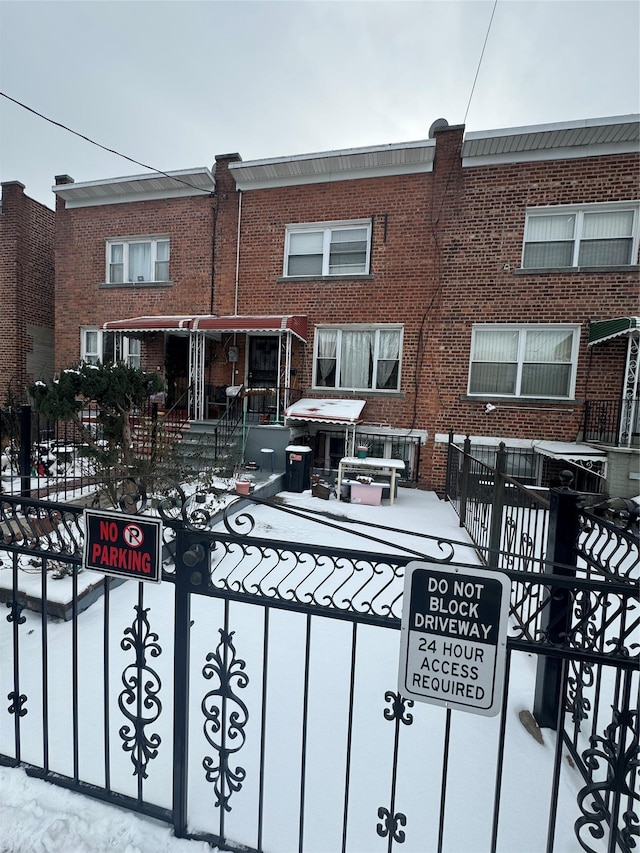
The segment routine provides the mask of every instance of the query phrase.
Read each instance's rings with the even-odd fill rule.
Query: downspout
[[[242,191],[239,189],[238,219],[237,224],[237,237],[236,260],[235,286],[234,299],[234,316],[238,316],[238,301],[239,279],[240,242],[242,207]]]

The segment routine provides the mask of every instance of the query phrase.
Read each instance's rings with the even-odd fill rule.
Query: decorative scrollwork
[[[10,700],[10,704],[8,707],[8,713],[17,715],[19,717],[24,717],[27,713],[27,708],[24,707],[27,701],[27,696],[23,694],[18,695],[17,691],[12,691],[6,696]]]
[[[594,685],[594,666],[586,661],[569,661],[571,675],[568,675],[567,710],[571,715],[576,730],[580,731],[582,721],[587,719],[591,710],[591,701],[584,693]]]
[[[124,689],[119,696],[118,703],[121,711],[130,721],[131,725],[123,725],[118,732],[123,741],[123,749],[130,752],[134,768],[133,774],[147,779],[147,766],[150,760],[157,756],[161,738],[157,733],[147,736],[145,729],[157,720],[163,707],[158,696],[161,686],[161,681],[157,673],[147,665],[147,653],[152,657],[158,657],[161,653],[161,646],[157,643],[158,635],[151,631],[147,615],[148,609],[135,605],[136,617],[132,626],[125,630],[121,648],[126,651],[131,649],[135,651],[136,661],[125,668],[122,675]]]
[[[0,500],[0,544],[10,546],[16,550],[31,553],[36,550],[54,555],[73,556],[81,556],[83,547],[83,535],[79,523],[82,516],[83,508],[57,505],[41,501],[8,496],[3,496]]]
[[[15,622],[18,624],[24,624],[27,618],[21,614],[24,608],[22,604],[16,599],[11,600],[13,601],[6,602],[6,606],[10,611],[5,618],[9,622]]]
[[[203,676],[207,679],[217,678],[217,687],[206,694],[202,701],[201,706],[205,721],[203,728],[207,741],[217,752],[217,761],[210,756],[205,756],[203,763],[206,781],[213,783],[216,796],[215,806],[222,806],[225,811],[232,811],[229,802],[232,793],[239,791],[247,773],[243,767],[230,768],[229,757],[243,748],[246,738],[244,729],[248,719],[248,708],[232,688],[243,689],[249,684],[249,678],[245,670],[245,661],[236,657],[236,650],[232,640],[234,633],[219,629],[221,639],[215,651],[208,654],[206,658],[207,663],[203,668]],[[230,702],[236,707],[229,713]]]
[[[406,725],[411,725],[413,721],[413,715],[410,713],[405,713],[407,707],[412,708],[415,702],[402,696],[400,693],[396,693],[392,691],[385,691],[385,702],[392,702],[391,708],[385,708],[383,712],[385,719],[390,720],[397,720]]]
[[[584,850],[596,853],[581,836],[581,830],[586,827],[593,838],[600,839],[604,837],[606,824],[612,822],[607,804],[613,794],[626,799],[630,806],[633,801],[640,801],[640,795],[633,784],[640,764],[639,752],[638,710],[617,711],[614,707],[611,724],[605,729],[604,736],[594,736],[590,738],[591,748],[586,750],[582,757],[592,776],[603,760],[605,767],[605,778],[598,781],[592,781],[583,787],[578,794],[577,801],[583,816],[575,822],[576,837]],[[629,808],[623,813],[624,827],[620,830],[617,825],[610,826],[610,832],[617,833],[625,851],[630,851],[635,845],[631,836],[638,836],[638,814]],[[589,805],[584,801],[591,797]]]
[[[377,824],[376,828],[378,835],[384,838],[390,835],[398,843],[404,843],[406,836],[404,831],[399,829],[399,826],[406,826],[407,819],[405,814],[399,812],[392,815],[388,809],[381,807],[377,811],[378,817],[384,822]]]

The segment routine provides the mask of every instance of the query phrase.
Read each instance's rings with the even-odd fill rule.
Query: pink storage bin
[[[351,503],[357,503],[369,505],[380,505],[381,501],[383,485],[379,484],[364,484],[351,482]]]

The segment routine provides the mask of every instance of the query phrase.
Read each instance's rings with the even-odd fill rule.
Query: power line
[[[144,168],[183,184],[193,189],[210,195],[211,191],[194,185],[182,179],[143,163],[116,150],[108,147],[69,127],[42,114],[34,109],[1,91],[0,96],[1,96],[40,118],[49,123],[86,141],[107,152],[115,155]]]
[[[490,32],[497,5],[498,0],[494,0],[494,3],[484,42],[479,60],[476,71],[467,106],[462,123],[466,125],[466,121],[470,107],[476,84],[479,74]]]

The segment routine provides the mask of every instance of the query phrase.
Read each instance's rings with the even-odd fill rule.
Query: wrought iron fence
[[[576,823],[577,833],[588,830],[595,839],[604,836],[604,825],[610,826],[608,850],[631,850],[635,845],[636,771],[626,769],[615,794],[607,790],[606,781],[628,755],[638,756],[638,715],[629,699],[638,692],[637,675],[608,666],[605,651],[617,647],[621,636],[638,632],[640,622],[637,603],[630,598],[608,599],[607,583],[618,589],[637,587],[640,574],[638,508],[633,502],[617,500],[600,501],[600,495],[582,495],[571,490],[571,474],[565,475],[563,486],[544,497],[505,476],[504,450],[499,452],[493,469],[472,458],[469,441],[461,450],[450,441],[447,474],[447,491],[463,525],[472,537],[485,561],[503,569],[511,566],[564,579],[566,585],[553,591],[513,578],[510,614],[531,642],[543,637],[554,645],[562,645],[568,635],[584,655],[567,656],[565,662],[548,657],[539,658],[534,713],[540,725],[559,728],[561,737],[585,783],[578,800],[583,815]],[[588,658],[591,652],[598,652],[600,660]],[[584,850],[593,849],[581,841]]]
[[[584,407],[583,433],[585,441],[596,441],[615,446],[630,446],[640,435],[640,400],[630,397],[621,399],[595,400],[586,400]]]
[[[54,495],[60,500],[69,500],[75,492],[81,492],[99,481],[110,481],[119,475],[116,459],[112,467],[103,463],[97,467],[88,439],[98,446],[106,446],[103,436],[100,412],[95,403],[88,402],[81,411],[81,426],[72,421],[50,421],[27,405],[12,411],[0,411],[0,492],[44,497]],[[176,441],[180,438],[185,427],[184,413],[177,407],[167,411],[160,411],[157,403],[150,401],[132,412],[130,425],[135,457],[153,467],[168,464]]]
[[[468,821],[452,811],[449,791],[466,780],[477,754],[485,757],[474,795],[492,818],[473,837],[484,849],[497,850],[503,816],[525,822],[529,804],[527,775],[510,766],[505,747],[511,664],[521,652],[560,672],[548,702],[556,702],[559,732],[549,778],[550,807],[546,837],[532,845],[552,851],[558,828],[556,806],[568,774],[582,774],[577,793],[575,830],[584,851],[599,850],[598,839],[605,837],[608,850],[632,851],[637,823],[638,720],[632,697],[638,685],[637,604],[629,553],[606,560],[587,536],[580,548],[589,570],[574,578],[575,567],[553,563],[554,572],[541,573],[536,560],[509,568],[510,551],[493,558],[487,547],[430,536],[414,537],[412,550],[389,547],[397,531],[379,524],[359,531],[368,550],[351,550],[268,539],[263,532],[279,522],[258,523],[258,511],[298,515],[301,510],[243,497],[243,512],[217,519],[191,504],[181,489],[167,485],[154,498],[164,525],[165,555],[162,586],[134,584],[115,591],[112,581],[97,579],[102,605],[89,621],[100,627],[93,635],[80,614],[86,602],[86,576],[81,573],[84,532],[80,508],[15,497],[0,498],[0,553],[9,560],[7,651],[0,662],[2,690],[10,699],[0,718],[0,762],[26,765],[32,774],[174,824],[176,835],[203,839],[224,849],[375,850],[440,850]],[[464,759],[465,779],[456,781],[451,710],[413,704],[396,691],[397,661],[383,640],[400,627],[404,565],[412,559],[477,566],[476,548],[486,561],[501,565],[514,585],[526,585],[537,607],[526,613],[512,601],[507,656],[507,683],[496,738],[483,753],[486,734],[474,741],[474,755]],[[27,621],[20,575],[32,560],[39,600],[47,603],[54,573],[65,574],[71,587],[70,629],[66,634],[47,620],[46,607]],[[121,508],[144,513],[150,507],[146,494],[127,492]],[[116,624],[113,613],[116,594],[131,602],[130,620]],[[633,531],[595,514],[600,535]],[[60,730],[59,710],[68,702],[72,708],[70,732]],[[95,669],[100,673],[101,689],[88,693],[84,679]],[[87,752],[101,756],[102,772],[87,772]],[[327,540],[337,522],[315,514]],[[568,505],[549,503],[549,514],[569,512]],[[331,714],[318,712],[320,696],[327,695]],[[549,539],[554,556],[562,551],[557,536]],[[628,538],[619,536],[615,553],[628,547]],[[338,642],[328,643],[328,628],[338,631]],[[577,771],[562,758],[568,748]],[[201,647],[209,654],[193,660]]]

